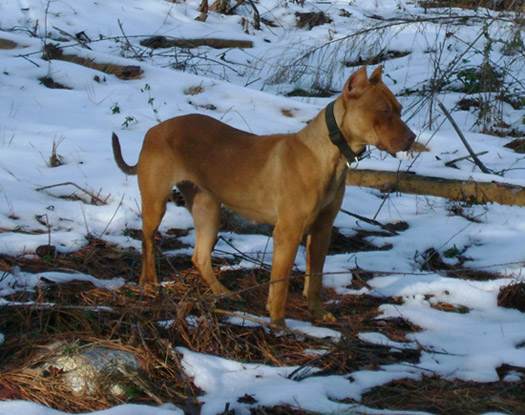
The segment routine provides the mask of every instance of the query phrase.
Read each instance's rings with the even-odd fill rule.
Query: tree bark
[[[44,49],[42,58],[46,60],[60,60],[74,63],[109,74],[114,75],[120,79],[126,80],[137,79],[142,77],[143,72],[139,65],[121,65],[109,63],[101,63],[97,62],[93,59],[71,54],[66,54],[59,48],[51,44],[47,44]]]
[[[525,206],[525,187],[498,182],[478,182],[470,180],[458,180],[416,175],[412,173],[369,170],[353,170],[348,173],[346,184],[350,185],[375,188],[384,191],[394,191],[406,193],[443,197],[452,200],[457,200],[480,204],[491,202],[507,205]]]
[[[139,43],[143,46],[148,47],[153,49],[162,48],[180,47],[181,48],[194,48],[202,46],[206,46],[218,49],[229,48],[252,48],[254,43],[250,40],[229,39],[213,38],[171,38],[163,36],[155,36],[143,40]]]

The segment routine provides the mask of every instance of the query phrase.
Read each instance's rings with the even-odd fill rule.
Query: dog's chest
[[[324,186],[324,193],[322,199],[321,209],[332,203],[345,179],[347,171],[346,163],[339,163],[333,171],[331,175],[329,175],[327,180]]]

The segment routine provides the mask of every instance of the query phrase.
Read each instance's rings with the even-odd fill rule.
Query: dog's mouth
[[[413,140],[409,140],[401,146],[397,147],[398,148],[387,147],[381,144],[379,144],[376,146],[379,150],[384,151],[391,155],[391,156],[396,157],[397,153],[409,151],[413,143]]]

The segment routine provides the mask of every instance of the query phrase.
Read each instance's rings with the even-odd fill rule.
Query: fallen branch
[[[525,187],[498,182],[478,182],[470,180],[457,180],[426,176],[420,176],[412,173],[369,170],[352,170],[348,175],[346,181],[347,185],[377,188],[383,191],[396,191],[406,193],[437,196],[449,199],[481,204],[491,202],[507,205],[525,206]]]
[[[153,49],[177,47],[190,49],[202,46],[206,46],[218,49],[231,48],[252,48],[254,43],[250,40],[232,39],[208,38],[170,38],[163,36],[154,36],[143,40],[139,43],[143,46]]]
[[[47,44],[44,49],[42,57],[45,60],[60,60],[78,64],[93,69],[98,70],[107,74],[115,75],[117,78],[125,80],[136,79],[140,78],[143,72],[140,66],[132,65],[121,65],[109,63],[99,63],[90,58],[83,57],[75,55],[64,54],[62,48],[56,46],[52,44]]]
[[[488,169],[484,165],[479,159],[466,139],[464,135],[457,124],[454,119],[444,105],[438,100],[437,102],[439,107],[452,125],[461,140],[469,153],[474,162],[480,169],[484,173],[489,174],[493,173]]]

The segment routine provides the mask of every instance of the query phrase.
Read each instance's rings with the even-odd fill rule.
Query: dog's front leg
[[[323,267],[331,238],[331,233],[332,221],[327,221],[325,227],[317,227],[311,231],[307,238],[307,250],[305,283],[303,293],[307,300],[309,309],[313,319],[329,322],[335,322],[335,317],[323,308],[321,300],[322,278]]]
[[[310,228],[306,243],[306,268],[305,283],[303,293],[307,300],[309,309],[314,319],[331,322],[335,321],[334,316],[322,307],[321,298],[322,281],[324,264],[331,240],[332,229],[333,223],[341,205],[344,192],[344,182],[339,189],[333,201],[321,211]]]
[[[304,228],[300,222],[294,221],[282,221],[275,226],[273,234],[273,252],[271,278],[267,307],[273,324],[277,326],[284,326],[285,311],[290,275],[301,239],[302,239]]]

